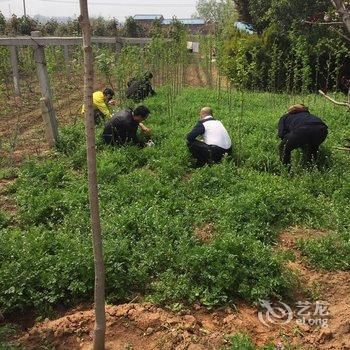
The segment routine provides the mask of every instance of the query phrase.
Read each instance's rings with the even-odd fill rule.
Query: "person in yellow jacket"
[[[116,102],[113,99],[115,94],[113,90],[109,88],[106,88],[102,91],[97,91],[93,93],[93,98],[94,114],[95,124],[98,125],[107,118],[110,118],[111,116],[110,106]],[[140,123],[139,125],[142,132],[146,133],[150,133],[150,129],[145,126],[144,124]],[[84,113],[84,105],[81,112]]]
[[[106,88],[102,91],[97,91],[93,93],[93,100],[94,114],[95,124],[100,124],[104,119],[112,117],[111,116],[110,105],[112,105],[114,101],[113,102],[113,98],[115,94],[113,90],[109,88]],[[82,108],[82,114],[85,111],[84,106]]]

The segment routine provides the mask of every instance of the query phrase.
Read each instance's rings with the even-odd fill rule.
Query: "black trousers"
[[[143,148],[147,145],[143,141],[138,139],[132,140],[127,140],[124,142],[120,141],[120,139],[118,139],[116,135],[108,134],[104,134],[103,132],[102,137],[102,138],[105,144],[115,146],[121,146],[124,144],[130,144],[138,146],[139,148]]]
[[[105,121],[105,117],[101,111],[97,109],[94,109],[94,117],[95,125],[99,125],[103,123]]]
[[[295,149],[302,148],[305,155],[308,161],[316,160],[320,144],[325,140],[328,134],[328,130],[326,125],[321,124],[317,124],[315,125],[307,125],[300,127],[296,130],[285,135],[279,146],[280,158],[283,164],[289,165],[291,161],[291,152]]]
[[[218,163],[222,160],[224,154],[232,154],[232,148],[228,149],[224,149],[220,147],[212,145],[208,145],[201,141],[195,140],[188,143],[189,150],[193,156],[197,161],[196,166],[204,166],[205,164]]]
[[[102,134],[102,138],[103,138],[105,144],[110,145],[115,145],[115,141],[114,140],[113,135],[107,134]]]

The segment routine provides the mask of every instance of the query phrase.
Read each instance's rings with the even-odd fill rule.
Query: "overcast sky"
[[[126,1],[120,0],[88,0],[90,15],[95,17],[100,15],[106,18],[110,18],[114,17],[120,20],[124,20],[128,16],[138,14],[162,14],[166,19],[175,16],[182,18],[190,17],[195,11],[196,0],[130,0]],[[79,0],[25,0],[27,13],[30,17],[39,14],[45,16],[75,16],[79,14]],[[13,13],[19,16],[23,15],[23,0],[0,0],[0,11],[7,17]]]

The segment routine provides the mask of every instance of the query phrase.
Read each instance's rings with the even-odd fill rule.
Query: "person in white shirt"
[[[200,167],[205,165],[220,162],[224,155],[232,153],[232,145],[230,137],[226,129],[219,120],[214,119],[212,109],[209,107],[203,107],[200,112],[200,119],[193,129],[187,136],[187,143],[189,150],[196,160],[197,160],[196,167]],[[197,140],[198,135],[203,137],[203,141]]]

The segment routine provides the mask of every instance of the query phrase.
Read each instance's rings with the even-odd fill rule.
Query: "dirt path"
[[[149,303],[138,304],[134,303],[107,307],[107,349],[113,350],[130,349],[141,350],[160,349],[165,350],[169,349],[184,350],[219,349],[228,344],[226,336],[241,332],[247,332],[257,345],[263,345],[270,342],[276,344],[276,348],[287,349],[288,344],[299,344],[301,349],[325,349],[343,350],[350,349],[350,272],[335,272],[315,271],[308,267],[301,261],[299,254],[296,250],[297,260],[288,264],[299,276],[304,285],[309,289],[313,289],[317,286],[320,300],[326,301],[329,305],[328,310],[330,314],[327,327],[320,328],[316,326],[298,325],[295,319],[285,325],[272,325],[268,327],[259,321],[257,308],[241,302],[236,304],[236,309],[228,308],[211,312],[200,306],[196,305],[191,309],[175,313],[165,308],[159,308]],[[90,349],[93,329],[93,310],[82,311],[78,310],[57,320],[49,321],[36,325],[18,340],[27,349],[38,349],[42,346],[54,345],[56,349]],[[295,249],[295,240],[325,233],[311,230],[291,229],[281,235],[280,249]]]

